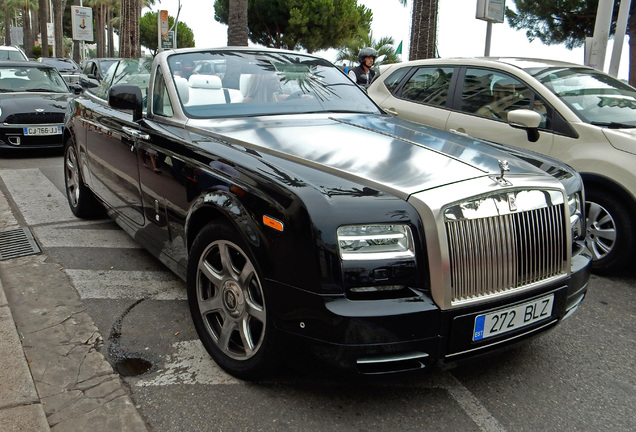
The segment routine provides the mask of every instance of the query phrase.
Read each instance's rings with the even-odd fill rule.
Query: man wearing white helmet
[[[371,68],[373,65],[377,56],[377,51],[372,48],[362,48],[358,55],[359,66],[351,69],[348,73],[348,76],[361,87],[366,88],[373,80],[375,73]]]

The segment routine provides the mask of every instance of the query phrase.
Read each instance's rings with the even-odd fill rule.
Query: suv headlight
[[[572,232],[572,236],[573,240],[582,240],[585,236],[585,230],[583,218],[582,207],[582,201],[580,193],[576,193],[568,196],[568,205],[570,217],[570,225]]]
[[[341,258],[344,260],[375,260],[405,258],[414,258],[414,244],[411,230],[408,225],[390,224],[375,224],[373,225],[352,225],[342,226],[337,229],[338,242]]]

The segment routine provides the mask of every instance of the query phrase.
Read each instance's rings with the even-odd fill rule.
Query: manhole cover
[[[41,251],[28,228],[19,228],[6,231],[0,232],[0,260],[4,260],[41,253]]]

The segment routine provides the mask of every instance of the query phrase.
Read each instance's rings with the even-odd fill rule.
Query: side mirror
[[[69,87],[72,92],[77,95],[81,94],[83,90],[83,88],[81,85],[77,84],[70,84]]]
[[[531,142],[537,142],[540,136],[538,127],[541,122],[541,115],[534,111],[526,109],[511,110],[507,115],[507,119],[510,126],[514,128],[526,130],[528,139]]]
[[[138,86],[129,84],[117,84],[110,88],[108,100],[110,106],[117,109],[132,110],[133,114],[133,122],[136,122],[142,119],[143,101],[141,90]]]

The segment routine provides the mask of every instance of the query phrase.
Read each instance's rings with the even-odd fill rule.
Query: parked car
[[[0,149],[29,149],[62,148],[64,143],[63,131],[68,102],[74,95],[56,69],[50,66],[35,62],[13,61],[0,61]]]
[[[507,145],[533,150],[560,159],[575,168],[583,177],[586,193],[588,246],[594,257],[593,269],[601,273],[610,273],[633,263],[636,244],[636,176],[633,168],[636,164],[636,89],[598,70],[574,64],[556,61],[513,58],[477,58],[473,59],[429,59],[396,64],[386,69],[367,92],[385,111],[415,122]],[[513,127],[520,109],[536,111],[539,132],[537,140],[527,138],[526,131]]]
[[[205,348],[220,367],[239,378],[252,379],[271,373],[277,362],[299,350],[334,365],[363,373],[382,373],[429,368],[499,351],[554,327],[576,310],[586,293],[591,259],[584,245],[584,198],[580,176],[567,165],[542,155],[515,150],[411,123],[385,114],[335,66],[320,58],[298,52],[248,48],[164,50],[156,56],[149,71],[141,60],[122,60],[108,72],[97,92],[84,92],[72,102],[64,160],[65,187],[71,211],[79,217],[92,217],[102,205],[120,226],[185,281],[192,319]],[[196,74],[184,79],[180,65],[213,61],[225,76]]]
[[[80,67],[73,59],[69,58],[40,57],[37,61],[56,67],[61,74],[64,79],[70,84],[78,84],[79,80]]]
[[[79,84],[85,89],[96,88],[102,80],[111,66],[121,60],[120,58],[96,58],[87,60],[83,63],[79,77]]]
[[[27,61],[29,60],[25,53],[19,47],[11,46],[0,46],[0,61]]]

